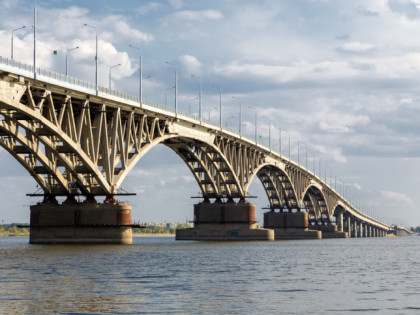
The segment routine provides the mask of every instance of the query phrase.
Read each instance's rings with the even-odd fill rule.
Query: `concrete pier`
[[[323,240],[324,239],[329,238],[347,238],[349,237],[347,233],[346,232],[338,231],[338,227],[335,225],[330,224],[326,225],[316,225],[310,228],[315,229],[321,231]]]
[[[255,213],[255,205],[247,202],[240,202],[236,204],[234,202],[228,203],[217,202],[215,203],[204,202],[194,205],[194,228],[176,230],[176,240],[198,240],[213,241],[236,240],[274,240],[274,231],[269,229],[256,228]]]
[[[273,229],[275,235],[275,239],[321,239],[323,234],[319,231],[313,230],[308,229],[308,214],[304,212],[277,212],[272,211],[264,213],[264,228]]]
[[[30,206],[30,238],[29,242],[32,244],[97,244],[132,244],[131,206],[126,204],[120,204],[104,203],[100,204],[92,203],[75,203],[53,204],[40,203],[40,204]]]

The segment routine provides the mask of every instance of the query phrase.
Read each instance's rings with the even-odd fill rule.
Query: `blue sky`
[[[79,46],[69,57],[69,75],[94,82],[94,31],[82,25],[86,23],[97,27],[99,36],[99,84],[108,86],[108,67],[120,63],[120,67],[113,69],[113,88],[136,95],[138,88],[138,51],[130,48],[130,44],[143,48],[143,74],[150,77],[144,81],[144,98],[163,103],[167,94],[168,106],[173,104],[173,69],[165,61],[176,63],[179,69],[179,109],[198,112],[198,82],[191,74],[203,77],[203,114],[218,122],[218,112],[212,109],[218,105],[219,96],[215,85],[222,87],[224,124],[237,129],[239,99],[244,109],[244,130],[251,136],[254,132],[254,110],[247,107],[258,107],[258,134],[268,143],[268,116],[272,124],[272,145],[278,147],[279,130],[282,129],[283,151],[287,151],[287,139],[290,131],[292,142],[292,157],[297,158],[297,143],[299,138],[301,157],[304,163],[307,149],[309,166],[320,164],[329,179],[345,185],[364,210],[390,223],[420,225],[419,197],[420,173],[419,107],[420,67],[420,0],[330,1],[326,0],[252,1],[237,0],[209,1],[185,0],[157,1],[38,1],[38,63],[41,67],[65,73],[65,50]],[[133,206],[133,219],[145,221],[181,221],[192,218],[192,197],[199,190],[187,168],[175,154],[165,147],[157,147],[145,156],[123,184],[123,189],[139,194],[129,199]],[[23,195],[35,191],[35,182],[3,149],[0,153],[0,193],[4,206],[0,210],[0,217],[8,222],[29,221],[28,204],[37,201]],[[0,5],[0,56],[10,57],[10,31],[24,25],[28,27],[15,33],[15,59],[32,64],[32,36],[33,0],[1,0]],[[257,217],[262,221],[262,208],[269,203],[258,181],[251,186],[251,195],[257,195]]]

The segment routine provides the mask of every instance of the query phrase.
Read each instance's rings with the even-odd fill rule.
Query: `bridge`
[[[125,178],[146,153],[160,143],[173,150],[188,166],[202,192],[202,201],[194,206],[194,228],[177,231],[177,239],[258,239],[384,236],[391,230],[390,226],[360,211],[321,178],[301,164],[242,134],[187,113],[133,96],[105,88],[54,72],[38,69],[34,70],[32,66],[0,57],[0,145],[12,155],[30,174],[42,189],[43,201],[31,207],[31,243],[60,242],[131,242],[131,207],[117,202],[115,198]],[[248,189],[255,177],[261,180],[269,201],[269,211],[264,214],[264,228],[257,228],[255,220],[255,206],[246,200]],[[57,201],[56,196],[67,196],[61,205]],[[75,196],[84,196],[85,200],[81,203],[76,200]],[[98,203],[98,196],[104,196],[105,202]]]

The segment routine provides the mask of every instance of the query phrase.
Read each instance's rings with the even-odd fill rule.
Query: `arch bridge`
[[[353,235],[375,236],[384,235],[391,227],[360,211],[318,176],[298,163],[243,135],[180,111],[176,112],[171,108],[111,90],[103,88],[96,90],[92,84],[52,72],[37,69],[36,80],[32,67],[1,58],[0,63],[0,146],[9,152],[31,175],[43,190],[46,202],[55,202],[55,196],[61,195],[72,201],[77,191],[89,200],[94,200],[95,196],[104,195],[111,203],[125,178],[144,155],[156,145],[162,144],[173,150],[187,165],[197,182],[205,202],[244,201],[251,183],[256,177],[260,180],[266,192],[272,212],[307,212],[311,226],[336,225],[339,231],[345,231]]]

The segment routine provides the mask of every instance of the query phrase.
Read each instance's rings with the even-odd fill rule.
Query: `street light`
[[[271,119],[269,117],[265,116],[262,116],[265,118],[269,120],[269,147],[271,151]]]
[[[34,79],[36,79],[36,0],[34,0],[34,14],[33,31],[34,42],[33,51],[33,65],[34,75]]]
[[[212,107],[209,111],[209,116],[208,120],[210,121],[211,116],[211,112],[214,110],[217,110],[219,108],[215,107],[213,109]]]
[[[193,74],[191,74],[191,76],[196,78],[199,79],[199,119],[201,123],[202,117],[202,81],[201,77],[197,76]]]
[[[257,109],[254,107],[249,107],[247,108],[254,109],[255,111],[255,140],[256,144],[258,142],[257,139]]]
[[[175,67],[175,83],[174,87],[175,91],[175,115],[177,112],[177,65],[173,64],[169,62],[166,62],[166,63]]]
[[[27,26],[22,26],[22,27],[14,29],[13,31],[12,29],[11,36],[11,58],[13,61],[13,48],[14,44],[13,46],[14,40],[14,32],[25,28]]]
[[[235,118],[235,116],[231,116],[225,119],[225,127],[227,127],[227,124],[228,120]]]
[[[140,106],[142,103],[142,68],[142,49],[140,47],[136,47],[136,46],[130,44],[129,47],[136,49],[140,51],[139,56],[139,90]]]
[[[79,46],[76,47],[71,49],[67,49],[66,52],[66,71],[65,73],[67,77],[68,74],[68,54],[69,52],[79,48]]]
[[[116,67],[121,66],[121,64],[119,64],[109,67],[109,90],[111,90],[111,70]]]
[[[241,101],[237,98],[233,96],[232,97],[232,98],[238,100],[240,104],[239,105],[239,132],[241,138],[242,135],[242,131],[241,133],[242,127],[242,105]]]
[[[98,94],[98,35],[97,28],[93,26],[86,24],[84,24],[84,26],[89,27],[95,29],[96,37],[95,36],[96,41],[96,45],[95,62],[95,68],[96,66],[95,75],[95,80],[96,94]]]
[[[219,123],[221,129],[222,127],[222,95],[221,88],[217,86],[213,85],[211,86],[218,89],[219,89],[220,100],[219,103]]]

